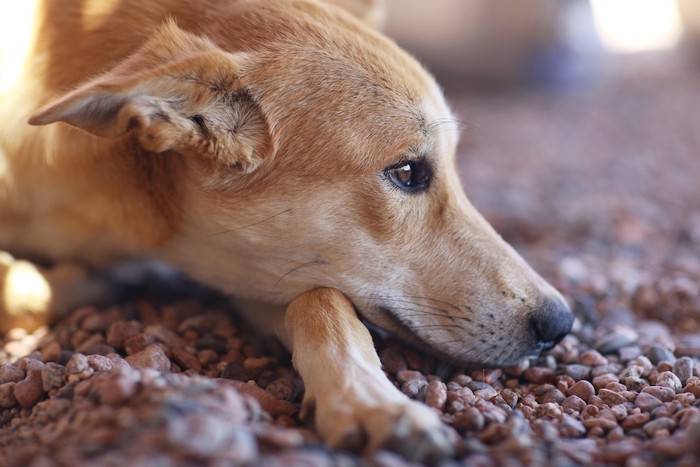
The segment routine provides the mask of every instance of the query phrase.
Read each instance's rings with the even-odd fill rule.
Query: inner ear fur
[[[213,161],[247,171],[253,171],[273,148],[270,127],[263,112],[248,88],[240,83],[249,55],[227,53],[208,40],[181,30],[172,21],[168,21],[134,54],[109,71],[49,104],[30,118],[29,123],[33,125],[44,125],[60,121],[103,138],[134,137],[147,151],[156,152],[174,151],[185,154],[195,153],[209,158]]]

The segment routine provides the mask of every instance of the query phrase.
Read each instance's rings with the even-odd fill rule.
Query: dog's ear
[[[188,154],[194,153],[212,157],[218,162],[251,172],[274,147],[268,122],[250,89],[242,84],[241,77],[245,71],[246,55],[227,53],[209,41],[185,32],[169,21],[137,52],[111,70],[51,103],[30,118],[29,124],[42,125],[61,121],[103,138],[117,138],[127,135],[135,137],[146,150],[153,152],[173,151]]]

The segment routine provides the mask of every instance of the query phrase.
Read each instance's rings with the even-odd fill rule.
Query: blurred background
[[[590,312],[614,309],[613,320],[627,320],[631,327],[637,317],[661,319],[678,331],[700,331],[700,27],[700,0],[388,0],[386,32],[429,68],[443,86],[463,132],[457,162],[469,198],[490,222],[540,271],[578,304],[587,303]]]
[[[697,44],[700,40],[700,4],[695,0],[438,0],[427,2],[420,0],[388,0],[386,32],[418,57],[447,85],[468,82],[491,88],[516,85],[565,86],[600,77],[607,70],[611,58],[618,54],[631,54],[674,49],[684,40]]]

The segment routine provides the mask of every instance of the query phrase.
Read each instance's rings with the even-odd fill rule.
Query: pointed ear
[[[113,69],[60,98],[42,109],[29,119],[31,125],[44,125],[60,121],[103,138],[133,137],[147,150],[153,152],[173,151],[188,154],[194,153],[211,158],[226,165],[239,167],[245,171],[252,171],[274,147],[267,119],[249,89],[240,83],[248,55],[227,53],[207,40],[182,31],[173,22],[168,22],[138,51]]]

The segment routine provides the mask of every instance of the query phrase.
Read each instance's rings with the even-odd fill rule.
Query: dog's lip
[[[357,307],[355,307],[358,314],[364,317],[372,324],[384,332],[388,331],[395,334],[399,338],[404,340],[439,358],[443,359],[447,363],[462,366],[478,368],[483,368],[488,367],[495,368],[511,366],[517,365],[524,360],[529,360],[538,358],[544,353],[550,350],[556,346],[558,342],[546,342],[535,345],[531,352],[516,358],[497,363],[478,363],[461,360],[434,348],[432,344],[428,342],[419,335],[392,312],[390,308],[382,306],[375,307],[384,317],[388,318],[394,328],[393,330],[387,330],[382,326],[374,322]]]
[[[434,348],[433,344],[427,341],[419,335],[392,312],[390,308],[381,306],[375,308],[384,316],[390,320],[394,328],[391,332],[401,339],[407,341],[427,353],[439,358],[446,363],[458,366],[462,366],[478,368],[493,367],[497,367],[501,365],[478,363],[461,360],[453,356]],[[373,324],[383,329],[384,328],[373,322]],[[365,317],[371,322],[371,318]]]

